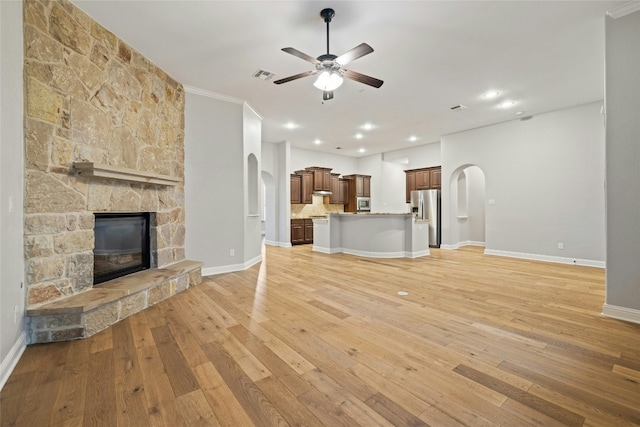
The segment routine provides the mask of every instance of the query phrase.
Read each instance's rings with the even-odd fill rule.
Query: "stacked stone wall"
[[[24,246],[26,262],[27,304],[32,306],[91,289],[93,282],[94,212],[126,212],[143,211],[156,212],[155,240],[157,247],[154,255],[158,268],[184,259],[184,185],[168,186],[130,183],[79,177],[72,173],[73,162],[91,162],[180,178],[184,178],[184,91],[182,85],[68,1],[26,0],[24,4],[25,176],[25,229]]]

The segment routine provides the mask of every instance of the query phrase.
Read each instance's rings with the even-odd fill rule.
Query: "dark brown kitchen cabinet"
[[[291,219],[291,245],[300,244],[313,243],[313,219]]]
[[[370,197],[370,184],[371,176],[355,174],[346,176],[342,178],[350,180],[350,192],[350,196],[357,197]],[[352,184],[354,188],[351,188]]]
[[[348,181],[348,193],[347,200],[344,207],[345,212],[357,212],[357,197],[370,197],[370,184],[371,176],[365,175],[354,174],[342,177]]]
[[[430,188],[433,189],[440,189],[441,187],[441,167],[437,167],[435,168],[431,168],[430,171]]]
[[[303,244],[305,240],[305,228],[304,219],[291,219],[291,244]]]
[[[416,188],[416,176],[415,171],[405,171],[406,175],[406,202],[410,204],[411,192],[412,190],[413,192]]]
[[[290,185],[290,202],[293,204],[301,204],[301,196],[302,180],[300,175],[296,174],[291,174],[290,179],[291,184]]]
[[[304,243],[313,243],[314,230],[313,221],[312,219],[305,219],[304,228]]]
[[[349,181],[345,179],[340,179],[339,186],[339,203],[342,204],[346,204],[348,203],[349,191]]]
[[[419,170],[415,172],[415,182],[416,188],[417,190],[430,189],[430,170],[426,169],[428,170]]]
[[[441,189],[441,166],[425,168],[418,169],[406,170],[406,202],[410,204],[410,197],[411,191],[418,190],[437,189]]]
[[[370,197],[371,193],[370,188],[370,183],[371,177],[369,176],[363,176],[363,197]]]
[[[340,174],[332,173],[330,177],[330,188],[331,194],[329,197],[329,204],[338,204],[342,203],[340,196],[340,177],[339,179]]]
[[[305,170],[300,170],[291,175],[291,203],[306,204],[310,204],[314,201],[312,200],[313,188],[313,173]],[[298,185],[296,176],[299,176],[300,183]],[[296,188],[300,196],[296,197]]]
[[[331,168],[317,167],[308,167],[304,170],[313,174],[313,192],[327,192],[331,191]]]

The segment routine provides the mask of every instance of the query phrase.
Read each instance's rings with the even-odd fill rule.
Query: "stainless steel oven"
[[[356,200],[356,212],[370,212],[370,197],[357,197]]]

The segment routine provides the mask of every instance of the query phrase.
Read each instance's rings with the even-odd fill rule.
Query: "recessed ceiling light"
[[[365,148],[361,148],[358,150],[361,154],[362,153],[366,152],[366,149]]]
[[[321,140],[317,139],[315,139],[314,142],[315,145],[319,145],[323,142]]]
[[[500,95],[500,92],[495,90],[491,90],[486,92],[482,95],[485,99],[491,99],[496,97]]]
[[[361,128],[364,130],[369,130],[373,129],[373,125],[370,123],[365,123]]]
[[[359,133],[355,135],[356,140],[357,139],[361,139],[363,138],[363,134]]]
[[[414,142],[418,140],[418,138],[414,135],[413,135],[409,137],[409,141],[412,142]]]
[[[285,124],[285,127],[289,129],[294,129],[298,127],[298,125],[292,122],[289,122]]]
[[[515,105],[515,101],[507,100],[509,101],[505,101],[498,105],[502,108],[509,108]]]

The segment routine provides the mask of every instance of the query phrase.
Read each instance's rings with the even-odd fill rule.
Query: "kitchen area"
[[[371,201],[371,176],[359,174],[340,175],[327,167],[312,166],[291,173],[291,245],[312,244],[314,251],[326,253],[349,253],[362,256],[390,258],[397,257],[414,257],[429,255],[429,247],[438,247],[440,243],[439,205],[440,167],[436,167],[405,171],[406,179],[407,208],[405,212],[387,212],[373,211]],[[416,198],[412,204],[411,197],[412,191]]]
[[[313,244],[313,219],[326,219],[329,214],[356,213],[370,212],[370,185],[371,177],[367,175],[354,174],[343,176],[337,173],[332,173],[332,168],[312,166],[298,171],[290,175],[291,209],[291,244]]]

